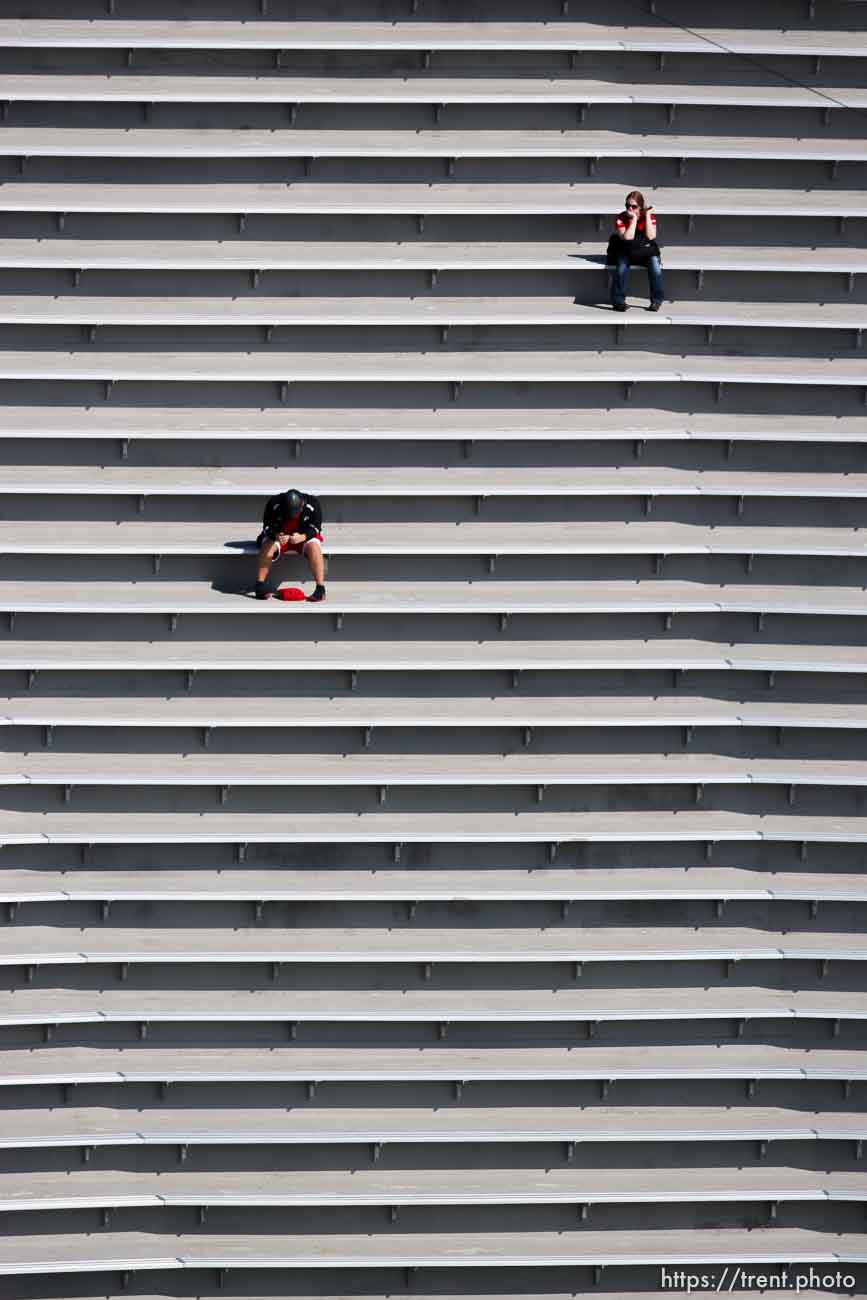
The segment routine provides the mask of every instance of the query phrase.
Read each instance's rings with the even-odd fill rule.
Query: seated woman
[[[611,304],[615,311],[627,311],[626,293],[630,267],[643,265],[647,269],[650,294],[649,310],[658,311],[664,299],[661,265],[661,253],[656,239],[658,227],[653,207],[646,205],[643,193],[633,190],[627,196],[624,210],[615,218],[614,231],[609,242],[606,261],[613,273],[611,280]]]

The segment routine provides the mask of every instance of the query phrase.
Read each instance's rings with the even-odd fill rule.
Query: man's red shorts
[[[280,545],[280,557],[288,553],[302,554],[307,541],[306,541],[299,543],[292,543],[288,541]],[[315,540],[324,541],[323,535],[320,533],[315,535]]]

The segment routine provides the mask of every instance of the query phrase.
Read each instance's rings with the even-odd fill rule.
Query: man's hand
[[[306,542],[308,539],[306,534],[302,533],[293,533],[288,538],[288,542],[293,545],[299,545]]]
[[[279,556],[280,550],[279,542],[264,531],[258,536],[257,543],[260,549],[260,554],[272,561]]]

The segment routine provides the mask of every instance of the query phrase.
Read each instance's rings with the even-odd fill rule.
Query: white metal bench
[[[572,1232],[551,1231],[488,1233],[478,1231],[419,1233],[289,1235],[147,1234],[119,1231],[102,1235],[53,1233],[49,1236],[4,1237],[0,1249],[0,1273],[7,1275],[147,1270],[208,1269],[223,1271],[235,1268],[473,1268],[555,1266],[634,1266],[696,1264],[701,1261],[752,1266],[773,1263],[841,1266],[867,1260],[867,1234],[840,1234],[797,1228],[734,1229],[616,1230],[597,1232],[577,1229]]]
[[[717,409],[681,413],[642,407],[637,393],[623,409],[599,410],[568,407],[542,409],[471,407],[445,404],[433,409],[282,407],[127,406],[116,394],[110,403],[88,406],[4,406],[4,437],[9,439],[118,440],[120,455],[128,451],[130,440],[208,441],[259,440],[286,443],[286,458],[305,441],[462,442],[469,453],[473,442],[596,441],[630,441],[639,451],[645,441],[716,441],[734,445],[742,441],[774,442],[859,443],[867,441],[867,414],[819,416],[800,414],[724,412]],[[91,466],[93,483],[109,481],[111,468]],[[4,481],[13,483],[27,471],[5,464]],[[136,476],[160,472],[138,466]],[[197,471],[175,465],[178,475]],[[57,466],[44,466],[43,473],[57,473]],[[63,472],[73,478],[77,472],[70,466]],[[225,469],[227,477],[239,471]],[[487,467],[486,476],[497,472]]]
[[[236,1108],[172,1108],[170,1096],[158,1109],[138,1108],[133,1116],[122,1108],[75,1106],[74,1096],[67,1107],[49,1109],[8,1110],[0,1122],[0,1149],[124,1146],[278,1145],[369,1143],[382,1150],[391,1144],[582,1142],[629,1143],[755,1142],[769,1144],[775,1141],[857,1141],[867,1138],[867,1118],[862,1112],[807,1112],[746,1104],[736,1107],[640,1107],[608,1104],[581,1108],[561,1106],[542,1108],[512,1105],[367,1108],[318,1108],[311,1105],[278,1109],[239,1104]]]
[[[480,963],[560,963],[800,961],[867,961],[867,936],[808,930],[777,932],[746,928],[610,927],[598,930],[571,930],[566,926],[543,929],[500,930],[494,929],[371,928],[354,931],[336,927],[317,930],[264,928],[198,929],[143,927],[128,929],[19,925],[0,929],[0,965],[22,966],[107,964],[283,964],[296,965]],[[424,1018],[438,1019],[434,1008]],[[578,1016],[578,1007],[571,1007],[570,1018]]]
[[[820,28],[767,29],[703,27],[686,30],[670,25],[654,24],[621,26],[569,21],[536,22],[375,22],[227,21],[127,20],[113,16],[109,19],[3,19],[0,23],[0,46],[10,48],[228,49],[303,50],[460,50],[664,52],[718,55],[730,53],[849,58],[867,55],[867,39],[862,31],[824,31]]]
[[[139,159],[290,158],[313,160],[329,158],[403,158],[446,159],[451,170],[456,159],[587,159],[592,165],[600,159],[631,158],[647,161],[661,158],[735,160],[762,162],[782,161],[843,163],[867,161],[867,143],[856,137],[829,138],[819,133],[814,137],[712,135],[656,133],[631,134],[617,131],[526,129],[501,130],[432,128],[422,131],[360,127],[342,130],[291,128],[259,129],[204,128],[7,126],[0,131],[0,156],[21,158],[135,158]]]
[[[12,181],[0,186],[0,211],[54,213],[62,226],[67,213],[184,213],[225,214],[237,219],[239,229],[245,227],[247,217],[257,214],[407,215],[416,218],[416,232],[423,235],[424,217],[439,215],[540,215],[596,215],[600,234],[610,229],[612,217],[623,205],[623,187],[601,182],[467,182],[454,180],[429,183],[396,182],[388,183],[318,181],[234,183],[121,183],[70,181]],[[828,217],[844,223],[847,219],[867,216],[867,199],[863,191],[838,189],[715,187],[662,186],[653,189],[653,201],[661,216],[686,216],[691,227],[696,214],[734,218]]]
[[[859,337],[867,325],[867,304],[849,303],[740,302],[688,301],[667,305],[655,313],[637,310],[645,301],[630,297],[633,310],[616,317],[606,300],[580,305],[567,295],[499,297],[343,297],[187,296],[152,296],[0,295],[0,323],[23,325],[78,325],[88,328],[91,335],[100,326],[143,326],[147,327],[262,326],[270,342],[272,330],[284,326],[375,326],[448,327],[553,325],[595,327],[606,326],[701,327],[710,332],[718,328],[852,331]]]

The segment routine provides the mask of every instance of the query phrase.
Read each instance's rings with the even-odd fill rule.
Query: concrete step
[[[661,84],[571,77],[499,76],[333,76],[320,72],[309,75],[246,75],[110,74],[65,72],[58,75],[5,73],[2,84],[2,99],[11,102],[96,102],[290,104],[396,103],[401,104],[626,104],[780,108],[817,108],[822,112],[867,106],[867,89],[856,87],[816,87],[782,84],[769,77],[766,83],[749,85]]]
[[[498,351],[452,350],[391,352],[291,351],[265,347],[253,352],[188,350],[122,351],[84,347],[80,350],[0,351],[0,380],[72,381],[97,380],[109,386],[122,381],[154,383],[273,383],[284,400],[295,382],[326,383],[330,389],[352,383],[386,384],[432,383],[459,385],[463,383],[516,383],[569,384],[702,383],[714,385],[719,395],[723,385],[750,386],[847,387],[867,390],[867,360],[859,354],[826,357],[736,354],[572,350],[522,351],[505,347]]]
[[[372,902],[407,901],[412,913],[419,902],[492,901],[560,902],[562,919],[568,918],[570,902],[648,900],[713,901],[722,916],[726,900],[809,901],[811,916],[818,915],[819,902],[867,902],[867,879],[858,873],[765,871],[706,864],[697,853],[695,865],[682,868],[660,866],[606,870],[590,868],[475,868],[458,860],[454,869],[357,869],[331,868],[321,871],[258,867],[208,869],[204,867],[168,869],[151,865],[146,872],[104,868],[91,872],[71,863],[61,869],[4,867],[0,873],[0,901],[14,904],[6,919],[13,920],[19,903],[50,902],[99,902],[101,915],[108,919],[112,902],[253,902],[255,919],[263,918],[268,902]]]
[[[607,1170],[508,1168],[444,1169],[250,1170],[132,1172],[121,1170],[87,1170],[0,1175],[0,1213],[141,1207],[250,1207],[500,1205],[616,1204],[635,1205],[694,1203],[867,1201],[867,1174],[856,1172],[828,1172],[785,1167],[718,1169],[701,1167]]]
[[[55,639],[29,640],[17,635],[0,641],[0,669],[24,671],[34,679],[44,671],[178,671],[187,674],[187,690],[191,689],[196,671],[340,670],[345,671],[449,671],[502,670],[517,674],[523,671],[594,670],[744,671],[755,672],[864,673],[867,669],[867,648],[856,644],[755,644],[707,640],[653,639],[591,641],[553,639],[529,640],[473,640],[471,656],[464,641],[424,641],[415,639],[355,640],[343,633],[336,639],[269,643],[267,657],[247,639],[193,640],[85,640]]]
[[[484,1232],[480,1231],[413,1233],[291,1235],[194,1233],[112,1232],[100,1236],[57,1232],[49,1235],[5,1236],[0,1244],[0,1274],[11,1275],[59,1272],[74,1274],[106,1271],[258,1268],[535,1267],[540,1264],[577,1266],[690,1264],[705,1260],[747,1266],[783,1262],[793,1269],[797,1265],[847,1265],[867,1260],[867,1235],[830,1233],[805,1228],[634,1230],[594,1232],[577,1228],[573,1231]]]
[[[168,1101],[157,1109],[138,1108],[82,1107],[8,1109],[0,1119],[0,1149],[20,1149],[101,1146],[325,1145],[349,1143],[480,1144],[555,1142],[572,1143],[663,1143],[806,1141],[863,1141],[867,1134],[867,1115],[860,1112],[820,1112],[746,1105],[735,1107],[647,1107],[596,1105],[589,1107],[473,1106],[418,1108],[289,1107],[281,1109],[247,1106],[173,1109]]]
[[[598,215],[600,236],[610,228],[613,215],[623,207],[623,186],[604,182],[436,181],[429,182],[295,181],[288,183],[265,181],[241,183],[204,181],[193,183],[66,181],[7,181],[0,190],[0,212],[78,213],[154,213],[227,214],[237,218],[253,214],[376,215],[512,215],[524,218],[536,215]],[[729,218],[835,218],[842,236],[846,219],[867,217],[867,197],[862,190],[837,188],[691,187],[687,185],[660,186],[649,197],[663,220],[672,215],[694,218],[696,213]]]
[[[506,813],[474,812],[349,813],[295,814],[216,812],[212,813],[138,812],[133,819],[127,812],[0,812],[0,845],[71,844],[87,847],[100,844],[232,844],[242,860],[250,844],[386,844],[393,847],[395,866],[399,863],[403,847],[412,844],[522,843],[543,846],[552,862],[559,845],[569,843],[619,843],[686,842],[702,844],[709,857],[716,843],[789,842],[804,861],[811,843],[867,844],[867,825],[864,818],[821,814],[787,815],[700,811],[686,809],[675,812],[653,811],[601,813],[528,812]]]
[[[41,496],[222,497],[266,497],[273,495],[287,475],[303,477],[322,497],[430,497],[515,498],[524,513],[528,497],[660,496],[867,499],[867,473],[852,472],[740,469],[734,460],[717,470],[629,463],[580,465],[478,466],[471,465],[302,466],[289,461],[281,466],[89,465],[6,464],[0,467],[0,494]],[[643,536],[712,533],[715,537],[784,531],[741,524],[711,526],[630,521],[627,530]],[[440,542],[448,538],[455,526],[420,522],[416,525],[380,523],[338,523],[327,526],[331,541],[335,531],[399,528],[409,538],[414,528],[436,528]],[[514,524],[507,522],[462,522],[459,530],[473,535],[498,534],[501,541]],[[582,528],[581,522],[522,520],[520,529],[537,526],[552,530]],[[596,521],[591,526],[616,548],[619,524]],[[4,525],[7,540],[40,525],[38,519],[31,524],[11,520]],[[76,527],[98,528],[97,524],[63,521],[64,541],[72,545]],[[795,534],[834,535],[845,531],[829,525],[823,528],[795,528]],[[154,524],[128,522],[107,524],[107,528],[154,530]],[[159,522],[160,536],[188,525]]]
[[[380,803],[385,803],[389,788],[440,787],[534,788],[540,804],[549,788],[580,786],[639,787],[661,785],[694,786],[696,803],[701,800],[703,786],[786,785],[793,804],[799,787],[867,787],[867,762],[822,756],[813,758],[733,756],[689,750],[682,753],[656,753],[659,737],[647,740],[648,750],[623,753],[574,752],[452,753],[435,733],[429,739],[433,753],[381,752],[381,748],[340,754],[315,752],[313,736],[306,737],[304,764],[299,768],[290,752],[267,750],[267,740],[253,752],[133,752],[123,749],[77,752],[64,749],[0,753],[0,788],[17,785],[78,787],[219,786],[225,800],[233,790],[270,787],[378,787]]]
[[[592,130],[513,129],[503,130],[431,128],[423,131],[354,127],[342,130],[293,128],[257,129],[208,128],[7,126],[0,131],[0,157],[38,158],[237,159],[263,158],[476,159],[613,159],[730,159],[757,162],[784,161],[867,162],[867,142],[854,138],[767,136],[710,135]]]
[[[446,930],[421,926],[403,929],[327,927],[322,929],[213,927],[78,927],[17,925],[0,929],[0,966],[68,966],[98,964],[217,964],[360,965],[459,963],[502,965],[512,963],[566,963],[796,961],[867,961],[867,937],[856,933],[774,931],[741,927],[606,927],[602,929],[571,929],[566,925],[540,929],[461,928]],[[637,1003],[654,1012],[656,991],[652,989],[646,1001],[642,993]],[[820,1015],[835,1016],[840,1005],[832,998]],[[568,1018],[587,1019],[573,1001]],[[216,1012],[222,1012],[223,992],[217,1004],[210,1002]],[[424,1019],[439,1019],[433,1006]],[[737,1001],[725,1013],[737,1017]],[[616,995],[609,992],[599,999],[616,1001]],[[475,990],[471,997],[481,1002],[485,995]]]
[[[431,409],[394,407],[332,407],[125,405],[115,394],[110,404],[91,406],[4,406],[4,439],[118,439],[121,456],[131,440],[181,440],[185,442],[236,440],[284,441],[300,448],[305,441],[436,442],[463,442],[468,453],[474,441],[504,443],[622,441],[639,450],[645,440],[697,441],[748,442],[867,443],[867,414],[810,415],[799,412],[742,412],[713,409],[685,412],[640,406],[637,393],[629,404],[620,407],[614,394],[611,409],[561,407],[538,408],[446,405]],[[3,465],[4,482],[15,482],[16,466]],[[101,482],[105,466],[89,466],[95,482]],[[196,473],[198,468],[173,466],[173,474]],[[136,474],[159,473],[150,467],[137,467]],[[42,473],[55,473],[56,466],[40,466]],[[486,466],[485,476],[496,471]],[[391,472],[384,467],[376,475]]]
[[[700,411],[680,412],[638,406],[637,399],[620,409],[614,398],[609,409],[494,407],[436,407],[432,409],[389,407],[266,407],[126,406],[115,396],[107,406],[4,407],[4,439],[118,439],[121,456],[133,438],[145,441],[215,441],[258,439],[287,442],[298,448],[306,441],[435,442],[462,442],[469,453],[473,442],[539,442],[625,441],[640,450],[643,441],[703,442],[760,442],[867,443],[867,415],[810,416],[797,413]],[[97,483],[101,468],[91,465]],[[14,473],[12,465],[4,465],[3,473]],[[185,473],[185,467],[174,467],[176,473]],[[362,464],[354,472],[364,473]]]
[[[402,522],[327,524],[323,550],[332,556],[489,556],[489,571],[496,573],[495,556],[525,556],[534,549],[549,556],[590,555],[633,555],[772,556],[867,557],[867,533],[859,527],[706,526],[681,523],[568,523],[561,521],[522,523],[517,520],[494,523],[410,523]],[[257,554],[256,523],[148,522],[141,520],[99,521],[75,519],[60,524],[65,555],[231,556],[242,558]],[[48,538],[58,526],[56,518],[50,521],[36,518],[0,524],[0,555],[44,555]],[[865,491],[853,476],[847,496]],[[46,482],[39,493],[58,499]],[[531,484],[524,485],[529,499],[533,496]],[[816,495],[833,497],[838,494],[820,491]],[[590,474],[584,491],[592,491]]]
[[[435,242],[418,238],[402,242],[321,240],[187,239],[94,240],[70,237],[69,239],[0,238],[0,266],[23,269],[69,269],[79,273],[97,269],[151,271],[155,269],[225,271],[313,270],[476,271],[604,271],[606,254],[599,241],[568,243],[556,239],[543,242],[472,242],[462,238]],[[850,278],[867,272],[867,250],[842,243],[810,248],[774,245],[678,245],[665,240],[664,259],[666,270],[721,271],[797,274],[834,273]],[[37,79],[50,90],[57,80]]]
[[[15,614],[227,614],[249,613],[256,617],[314,617],[355,613],[380,614],[489,613],[493,614],[620,613],[732,613],[821,615],[859,617],[867,613],[867,591],[854,587],[745,584],[741,585],[657,580],[578,582],[561,580],[548,584],[488,580],[480,582],[329,582],[327,599],[308,608],[304,601],[295,605],[276,600],[254,601],[250,590],[226,591],[202,581],[93,582],[61,581],[47,587],[28,581],[0,581],[0,610]],[[465,648],[461,666],[468,669],[479,665],[472,646]]]
[[[811,1275],[807,1266],[801,1274],[785,1274],[785,1282],[791,1281],[791,1287],[783,1285],[784,1275],[779,1274],[781,1285],[774,1288],[780,1300],[823,1300],[827,1293],[810,1288]],[[98,1283],[102,1288],[98,1294],[94,1294],[91,1275],[84,1275],[79,1279],[83,1286],[79,1286],[76,1300],[124,1300],[124,1289],[111,1288],[110,1273],[108,1279],[102,1278]],[[617,1300],[648,1300],[648,1292],[626,1291],[621,1287],[616,1292]],[[461,1293],[453,1289],[448,1295],[440,1285],[436,1293],[426,1292],[432,1300],[460,1300]],[[497,1300],[517,1300],[518,1293],[510,1292],[507,1285],[496,1287]],[[672,1300],[689,1300],[689,1291],[672,1288],[667,1291]],[[548,1292],[552,1300],[572,1300],[573,1292]],[[281,1300],[277,1291],[272,1287],[267,1293],[259,1292],[260,1300]],[[141,1300],[165,1300],[165,1294],[156,1297],[150,1289],[147,1294],[140,1290],[138,1294]],[[357,1292],[351,1295],[347,1287],[340,1291],[345,1300],[367,1300]],[[589,1300],[593,1292],[577,1290],[574,1295],[582,1300]],[[856,1290],[850,1293],[854,1300],[864,1300],[864,1292]],[[302,1300],[317,1300],[308,1291]],[[686,1275],[676,1280],[686,1286]],[[814,1268],[812,1278],[822,1277]]]
[[[37,295],[0,295],[0,323],[28,325],[137,326],[232,326],[258,325],[270,329],[281,326],[428,326],[453,327],[549,325],[598,326],[603,323],[627,326],[728,328],[753,329],[844,330],[860,334],[867,326],[867,304],[852,303],[732,302],[699,301],[667,303],[655,314],[644,310],[646,303],[635,290],[637,279],[632,277],[633,294],[626,301],[631,310],[616,316],[603,294],[594,303],[577,303],[568,297],[441,297],[265,297],[171,296]]]
[[[218,730],[248,727],[267,732],[288,727],[359,727],[368,730],[383,728],[528,728],[524,746],[533,745],[535,728],[564,728],[729,727],[867,729],[867,703],[860,699],[833,700],[733,699],[691,694],[617,695],[462,695],[448,696],[331,694],[318,696],[229,694],[193,696],[183,693],[151,695],[25,695],[0,699],[0,722],[10,726],[106,728],[206,728],[209,742]],[[388,740],[377,734],[379,746]],[[364,738],[372,744],[373,733]]]
[[[724,1042],[696,1046],[643,1044],[630,1047],[613,1047],[584,1042],[566,1047],[455,1047],[440,1043],[427,1047],[414,1046],[311,1048],[293,1045],[253,1047],[218,1046],[154,1047],[148,1043],[124,1047],[49,1046],[5,1049],[0,1064],[0,1087],[117,1084],[301,1083],[308,1085],[308,1102],[317,1094],[317,1088],[333,1082],[441,1082],[465,1086],[485,1081],[597,1081],[616,1096],[617,1082],[651,1080],[687,1081],[734,1080],[754,1085],[744,1090],[748,1101],[764,1080],[853,1082],[867,1080],[864,1052],[848,1047],[800,1047]]]
[[[107,19],[4,18],[0,23],[0,48],[98,49],[347,50],[497,50],[651,52],[696,53],[705,55],[746,54],[854,58],[867,56],[867,34],[857,29],[838,31],[806,26],[786,28],[716,27],[683,28],[661,22],[619,25],[569,21],[450,22],[408,21],[205,21],[168,19],[131,20],[113,16]]]
[[[292,1035],[299,1024],[438,1024],[440,1037],[445,1038],[450,1024],[587,1024],[590,1036],[600,1024],[672,1021],[682,1025],[711,1020],[719,1037],[740,1036],[748,1021],[831,1021],[831,1035],[838,1035],[842,1023],[867,1021],[867,994],[849,991],[823,992],[738,986],[733,988],[663,987],[586,990],[572,987],[545,989],[420,989],[230,990],[221,987],[216,1005],[214,992],[192,989],[71,991],[54,989],[22,990],[0,995],[0,1027],[44,1026],[49,1041],[56,1026],[135,1024],[143,1041],[152,1027],[175,1024],[273,1024],[289,1027]],[[829,1030],[823,1025],[817,1031],[824,1040]]]

